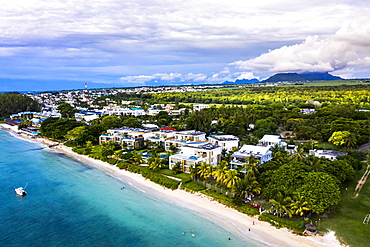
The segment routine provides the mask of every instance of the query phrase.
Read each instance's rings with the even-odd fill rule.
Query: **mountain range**
[[[328,80],[342,80],[342,78],[337,76],[332,75],[327,72],[323,73],[304,73],[300,74],[296,73],[279,73],[272,76],[265,80],[261,81],[262,83],[269,82],[281,82],[285,81],[294,82],[315,81]]]

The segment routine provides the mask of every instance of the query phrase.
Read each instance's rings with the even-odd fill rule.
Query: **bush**
[[[167,177],[157,173],[151,170],[146,167],[138,166],[130,163],[124,162],[118,162],[117,165],[120,169],[123,169],[133,173],[141,174],[144,177],[148,179],[153,182],[171,189],[177,189],[179,184],[179,181],[171,179]]]
[[[250,216],[258,215],[259,213],[258,209],[252,207],[246,204],[242,203],[241,202],[240,198],[235,198],[237,199],[231,198],[222,194],[221,193],[209,190],[204,190],[203,193],[214,198],[219,202],[223,204],[233,208],[237,210],[242,213],[246,214]]]
[[[76,147],[77,145],[77,144],[74,140],[70,140],[64,143],[64,145],[68,147]]]
[[[76,147],[72,149],[72,151],[82,155],[90,155],[91,153],[91,148],[78,148]]]

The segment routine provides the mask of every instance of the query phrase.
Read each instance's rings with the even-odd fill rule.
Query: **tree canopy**
[[[4,118],[8,117],[12,114],[13,114],[26,111],[39,111],[40,109],[38,102],[23,94],[15,93],[3,93],[5,94],[0,94],[0,118]]]

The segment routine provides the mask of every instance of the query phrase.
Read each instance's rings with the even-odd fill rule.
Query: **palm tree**
[[[257,182],[255,177],[251,177],[247,176],[244,180],[246,180],[248,185],[246,189],[247,195],[251,195],[254,196],[256,194],[260,194],[261,192],[261,188],[258,182]]]
[[[195,165],[190,166],[190,176],[193,180],[194,179],[198,180],[199,178],[199,173],[198,175],[199,169],[199,165],[197,164],[193,164]]]
[[[93,147],[92,142],[93,141],[86,141],[86,146],[84,147],[89,148]]]
[[[308,160],[307,159],[308,164],[313,172],[318,172],[322,170],[322,166],[321,161],[322,161],[319,157],[313,156],[312,157],[312,158]]]
[[[163,167],[162,166],[163,159],[161,158],[159,154],[154,154],[148,158],[148,161],[149,169],[154,169],[152,170],[159,168]]]
[[[280,191],[277,195],[276,193],[275,199],[270,199],[269,201],[272,205],[273,203],[272,208],[277,210],[278,212],[278,216],[280,217],[282,216],[284,212],[288,214],[290,218],[291,216],[292,218],[292,213],[289,207],[292,201],[293,200],[289,197],[284,197],[282,193]]]
[[[179,173],[182,169],[181,168],[181,162],[179,161],[177,162],[176,162],[174,166],[172,168],[173,174],[175,174],[175,175]]]
[[[134,150],[136,151],[133,151],[131,159],[135,164],[139,164],[143,162],[142,159],[142,153],[141,155],[138,151]]]
[[[209,166],[206,162],[201,162],[201,166],[200,164],[198,173],[200,176],[200,177],[205,179],[206,178],[209,176],[209,168],[210,164]]]
[[[226,187],[230,188],[234,186],[235,185],[237,181],[241,179],[239,176],[239,172],[238,171],[234,169],[231,169],[226,171],[226,179],[224,181],[224,185],[225,183]]]
[[[356,146],[357,142],[356,136],[352,133],[347,137],[347,139],[345,141],[345,146],[352,148]]]
[[[307,162],[307,158],[306,158],[304,150],[303,145],[298,145],[297,150],[294,154],[289,157],[290,160],[293,161],[302,162],[306,163]]]
[[[223,183],[226,178],[226,172],[228,165],[227,161],[223,160],[217,164],[215,172],[214,170],[212,174],[213,175],[216,177],[216,181],[221,184]]]
[[[114,155],[117,159],[121,159],[123,152],[122,148],[121,150],[118,150],[114,151]]]
[[[245,164],[243,166],[241,170],[247,170],[247,176],[252,177],[256,177],[257,174],[259,174],[258,167],[259,163],[259,159],[258,161],[253,155],[248,158],[248,162]]]
[[[293,214],[297,214],[298,215],[303,216],[304,212],[304,211],[308,211],[311,209],[306,206],[309,203],[305,200],[304,196],[299,193],[293,196],[293,200],[290,205],[290,207],[292,211]]]
[[[248,181],[244,179],[241,179],[236,182],[236,183],[232,188],[232,192],[236,193],[234,194],[236,195],[242,197],[240,198],[245,198],[245,196],[247,193],[247,188],[249,185],[249,181]]]

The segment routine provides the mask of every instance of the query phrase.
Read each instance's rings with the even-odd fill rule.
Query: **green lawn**
[[[175,177],[181,179],[183,180],[181,181],[186,181],[190,180],[190,174],[186,173],[181,173],[174,175],[172,170],[168,169],[161,169],[157,171],[159,172],[157,173],[163,174],[169,176]]]
[[[319,229],[321,232],[329,229],[335,231],[340,240],[351,246],[362,247],[369,246],[370,242],[370,224],[363,224],[363,221],[366,215],[370,213],[370,181],[368,180],[361,190],[359,197],[355,198],[352,198],[358,181],[362,176],[365,169],[357,173],[356,179],[347,185],[347,188],[343,188],[342,200],[338,208],[334,213],[330,213],[328,218],[320,218]],[[315,223],[319,219],[314,219]]]
[[[341,148],[331,143],[327,142],[320,142],[317,144],[317,148],[316,149],[332,150],[342,151],[341,150]]]

